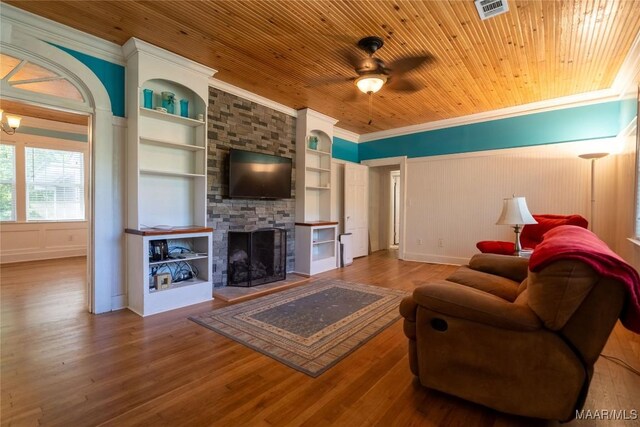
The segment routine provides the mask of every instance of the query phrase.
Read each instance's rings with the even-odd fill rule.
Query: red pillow
[[[515,251],[515,245],[513,242],[495,241],[481,241],[476,244],[476,247],[483,253],[489,253],[505,255],[513,255]]]

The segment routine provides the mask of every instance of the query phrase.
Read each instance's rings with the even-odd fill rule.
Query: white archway
[[[120,264],[117,259],[123,251],[122,231],[116,218],[123,214],[113,207],[114,191],[122,178],[119,174],[119,166],[114,167],[113,132],[113,118],[110,99],[104,86],[91,70],[71,55],[24,32],[10,23],[3,22],[0,38],[0,49],[10,55],[26,59],[34,63],[56,71],[74,84],[84,96],[85,103],[53,97],[2,86],[2,96],[8,99],[60,109],[91,114],[90,137],[92,152],[90,163],[91,185],[89,191],[89,218],[90,227],[87,256],[89,291],[89,310],[95,314],[112,310],[111,297],[113,285],[122,280],[123,272],[114,267]],[[116,199],[122,197],[116,193]]]

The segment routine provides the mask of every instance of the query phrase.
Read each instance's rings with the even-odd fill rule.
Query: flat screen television
[[[229,197],[234,198],[265,199],[282,199],[291,197],[291,184],[292,160],[288,158],[236,149],[231,149],[229,159]]]

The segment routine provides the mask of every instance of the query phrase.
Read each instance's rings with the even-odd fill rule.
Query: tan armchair
[[[480,254],[473,257],[468,267],[462,267],[445,281],[432,282],[415,289],[413,296],[402,300],[400,311],[404,319],[404,331],[409,340],[409,358],[411,371],[418,377],[422,385],[508,413],[545,419],[570,420],[575,416],[575,410],[582,408],[593,372],[593,366],[617,320],[625,301],[625,288],[620,282],[600,276],[590,267],[580,261],[566,260],[555,262],[535,273],[527,270],[528,260],[504,255]]]

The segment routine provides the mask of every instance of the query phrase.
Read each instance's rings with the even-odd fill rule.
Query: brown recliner
[[[537,272],[529,272],[527,259],[503,255],[479,254],[472,258],[468,267],[462,267],[446,280],[431,282],[416,288],[412,296],[402,300],[400,311],[404,319],[404,331],[409,340],[409,355],[410,369],[424,386],[450,394],[508,413],[545,419],[570,420],[583,405],[593,372],[593,367],[619,316],[625,300],[625,288],[620,282],[599,276],[593,269],[580,261],[564,260],[555,262]]]

